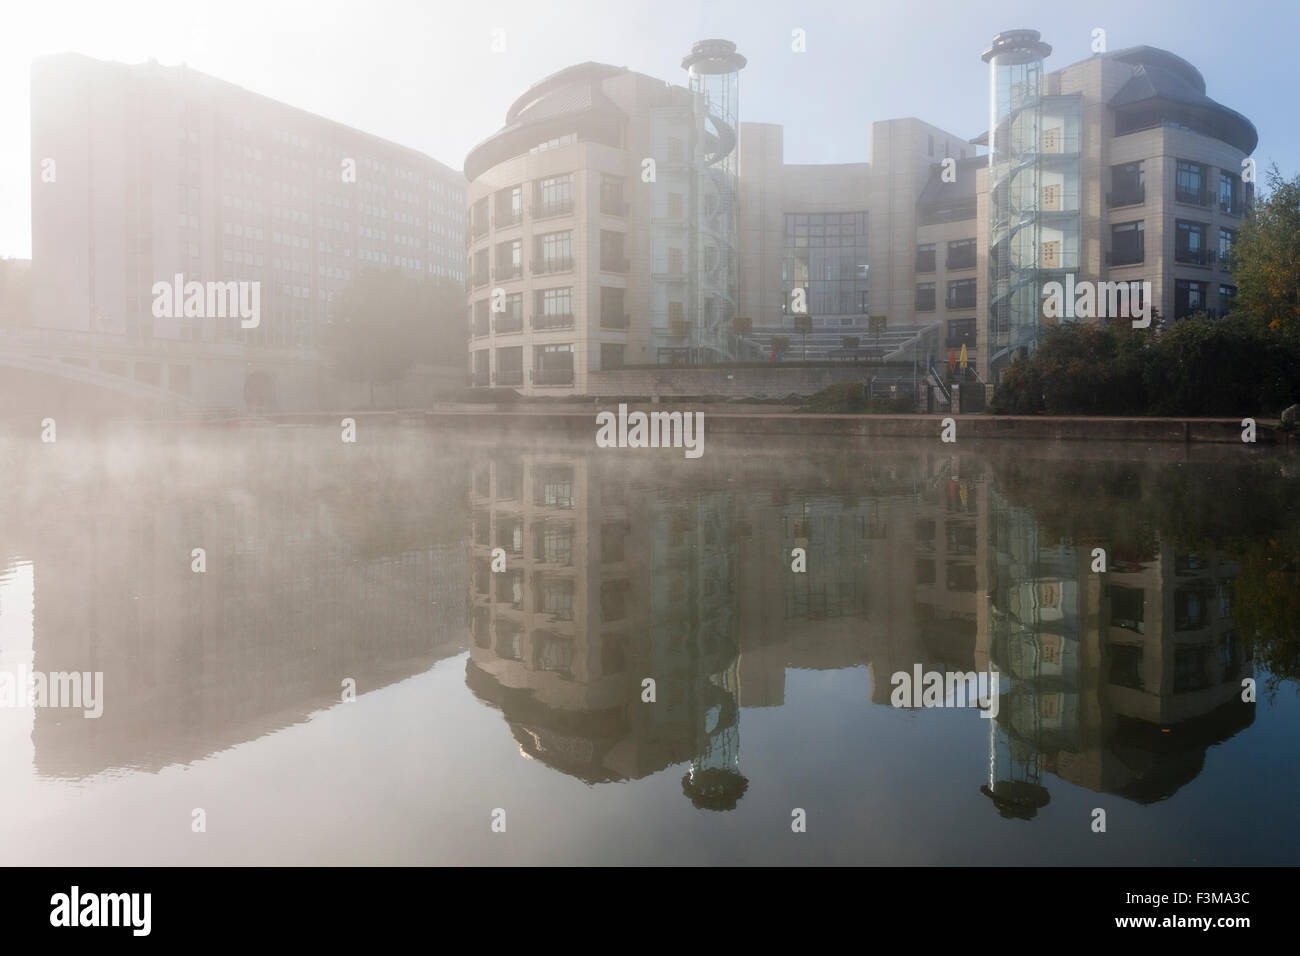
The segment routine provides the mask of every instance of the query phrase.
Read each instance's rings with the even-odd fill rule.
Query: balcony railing
[[[602,257],[600,264],[601,271],[615,273],[626,273],[630,266],[630,261],[624,258]]]
[[[1119,248],[1110,250],[1107,255],[1107,264],[1111,266],[1126,266],[1144,263],[1144,249],[1139,248],[1131,249]]]
[[[485,317],[484,319],[475,319],[472,324],[471,331],[473,337],[481,337],[489,335],[490,323]]]
[[[522,209],[517,211],[498,211],[494,218],[494,226],[498,229],[507,228],[522,223],[523,217]]]
[[[523,371],[521,367],[520,369],[498,369],[496,377],[496,385],[503,387],[517,386],[523,384]]]
[[[531,371],[531,379],[534,385],[570,385],[574,383],[574,373],[572,367],[562,367],[558,368],[536,368]]]
[[[531,211],[534,219],[542,219],[571,214],[574,208],[574,204],[571,199],[551,202],[535,201]]]
[[[608,329],[627,329],[630,324],[630,315],[625,314],[619,315],[610,315],[602,314],[600,322],[601,328]]]
[[[1207,251],[1203,249],[1187,249],[1176,249],[1175,256],[1175,261],[1182,264],[1207,265],[1208,263]]]
[[[472,272],[471,281],[474,287],[484,286],[488,284],[490,280],[490,274],[488,270],[484,269],[485,270]]]
[[[514,333],[521,332],[523,328],[523,320],[522,316],[511,316],[503,313],[497,316],[494,321],[494,328],[496,333],[501,334]]]
[[[508,281],[521,278],[523,273],[521,264],[513,264],[507,265],[497,264],[492,271],[492,278],[496,281]]]
[[[481,221],[474,222],[471,227],[470,234],[471,241],[479,239],[488,234],[489,229],[487,220],[485,218]]]
[[[916,311],[934,311],[936,307],[936,296],[934,290],[917,290],[915,306]]]
[[[572,257],[532,259],[531,270],[536,275],[544,275],[571,271],[573,267],[573,261]]]
[[[976,303],[976,295],[974,290],[963,290],[948,295],[946,299],[946,307],[950,309],[966,309],[973,308]]]
[[[1220,250],[1217,256],[1217,260],[1221,268],[1225,270],[1229,270],[1231,265],[1231,257],[1232,255],[1230,250]]]
[[[946,263],[949,270],[973,268],[976,266],[976,254],[973,249],[967,252],[955,253],[950,253],[947,257]]]
[[[936,271],[936,255],[934,250],[916,253],[915,271],[919,273],[928,273]]]
[[[600,210],[602,214],[623,217],[628,216],[629,205],[626,201],[609,200],[602,198],[600,202]]]
[[[1140,187],[1130,187],[1118,188],[1108,193],[1108,206],[1113,207],[1145,203],[1145,186]]]
[[[1204,189],[1198,190],[1185,190],[1177,187],[1175,197],[1177,202],[1201,206],[1207,205],[1207,197]]]
[[[566,328],[572,328],[574,324],[574,313],[556,313],[550,314],[542,313],[533,315],[531,321],[533,330],[546,330]]]

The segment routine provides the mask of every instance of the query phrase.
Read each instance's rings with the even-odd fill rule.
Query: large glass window
[[[1207,292],[1206,283],[1197,281],[1181,280],[1175,280],[1175,318],[1180,319],[1199,311],[1203,311],[1207,308],[1206,296]]]
[[[1221,211],[1233,215],[1241,215],[1243,211],[1242,206],[1242,184],[1239,176],[1226,170],[1220,170],[1218,200]]]
[[[784,221],[783,291],[787,302],[795,288],[805,288],[808,314],[815,317],[863,314],[868,289],[867,216],[865,212],[846,213],[786,214]],[[787,323],[793,325],[793,315],[786,315]]]
[[[534,272],[541,273],[566,271],[572,268],[572,231],[563,231],[544,234],[536,238]]]

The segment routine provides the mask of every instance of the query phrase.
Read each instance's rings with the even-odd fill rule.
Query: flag
[[[959,363],[961,369],[965,370],[967,367],[968,360],[966,343],[963,343],[960,350]]]
[[[948,367],[951,372],[956,369],[956,355],[955,350],[950,348],[948,363]]]

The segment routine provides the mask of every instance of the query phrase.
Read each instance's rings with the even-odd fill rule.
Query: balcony
[[[1184,189],[1178,188],[1175,192],[1175,198],[1177,202],[1199,206],[1205,206],[1208,204],[1205,189],[1197,190]]]
[[[947,269],[952,270],[974,268],[976,265],[976,253],[973,247],[968,251],[949,254],[946,261]]]
[[[531,269],[534,275],[545,275],[573,271],[573,257],[553,257],[532,260]]]
[[[1107,197],[1109,207],[1115,207],[1141,204],[1145,203],[1145,186],[1135,186],[1117,188],[1109,193]]]
[[[1206,250],[1200,249],[1176,249],[1175,256],[1176,263],[1203,266],[1209,265],[1208,258]]]
[[[502,387],[522,386],[523,382],[523,371],[521,367],[520,369],[498,369],[497,373],[496,382],[497,386]]]
[[[553,202],[534,202],[531,212],[534,219],[544,219],[567,215],[573,213],[574,205],[572,199]]]
[[[945,302],[946,308],[951,309],[970,309],[975,307],[976,303],[976,292],[972,289],[970,290],[962,290],[955,292],[949,294]]]
[[[497,316],[494,321],[494,331],[498,334],[517,333],[523,331],[523,320],[522,316],[510,316],[503,313]]]
[[[486,317],[481,319],[477,318],[473,321],[471,328],[471,333],[473,337],[483,337],[489,335],[490,325],[489,321]]]
[[[1144,249],[1138,248],[1121,248],[1111,249],[1107,254],[1107,265],[1116,267],[1140,264],[1144,262]]]
[[[1231,267],[1231,250],[1220,250],[1217,257],[1218,262],[1221,270],[1230,271]]]
[[[536,385],[572,385],[574,381],[573,367],[561,367],[557,368],[536,368],[531,371],[531,382]]]
[[[630,315],[625,314],[619,315],[610,315],[602,314],[600,321],[601,328],[606,329],[627,329],[630,324]]]
[[[489,272],[486,268],[480,271],[474,271],[471,275],[471,282],[474,288],[480,287],[488,284],[490,280]]]
[[[611,258],[601,257],[600,268],[601,272],[618,273],[626,273],[630,267],[629,259],[609,257]]]
[[[470,243],[487,235],[489,230],[486,218],[481,221],[478,221],[472,224],[469,236]]]
[[[495,281],[509,281],[521,278],[523,273],[522,264],[510,264],[506,265],[498,264],[492,269],[492,279]]]
[[[935,311],[936,305],[936,301],[935,290],[916,290],[915,309],[920,312],[926,312]]]
[[[931,273],[936,271],[936,255],[933,249],[925,251],[918,251],[916,255],[915,271],[919,273]]]
[[[627,217],[629,210],[629,205],[626,201],[608,200],[602,197],[600,204],[600,212],[605,215],[609,215],[619,217]]]
[[[533,314],[531,321],[533,329],[537,331],[572,328],[574,324],[574,313],[543,314]]]
[[[523,215],[522,210],[514,211],[501,211],[499,210],[494,217],[493,224],[495,228],[500,229],[507,228],[521,224],[523,220]]]

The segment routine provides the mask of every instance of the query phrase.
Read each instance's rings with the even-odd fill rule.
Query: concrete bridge
[[[140,414],[186,417],[259,414],[265,412],[318,409],[325,364],[316,349],[257,348],[242,344],[132,338],[122,335],[44,328],[0,328],[0,389],[6,402],[22,403],[24,396],[38,403],[73,398],[82,405],[103,401],[117,413],[128,409]]]

